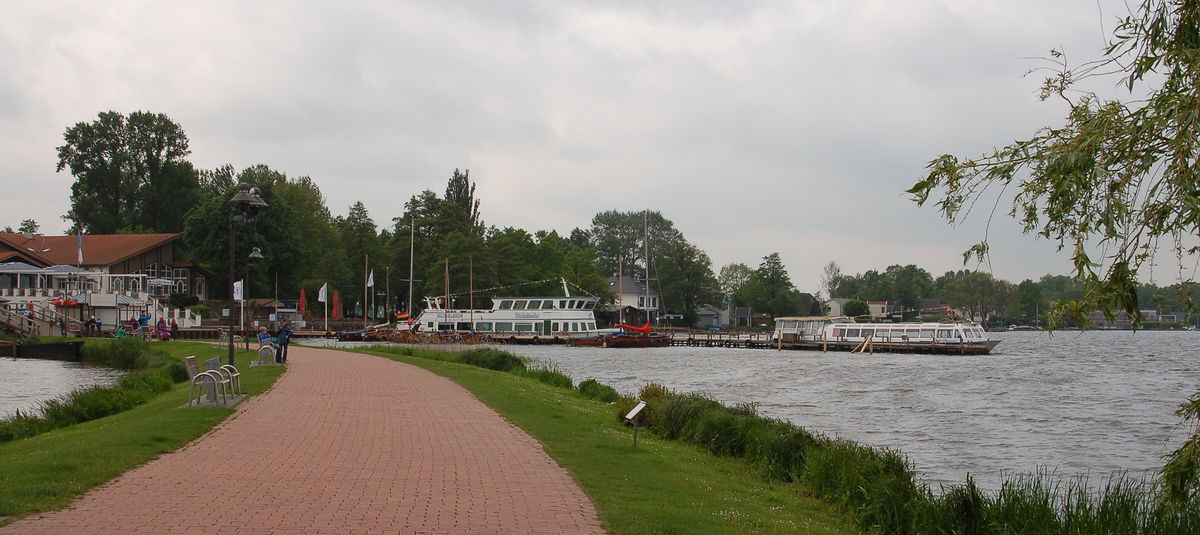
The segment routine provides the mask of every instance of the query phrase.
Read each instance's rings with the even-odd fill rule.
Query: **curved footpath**
[[[236,413],[208,434],[177,451],[162,456],[86,494],[65,510],[30,516],[0,529],[0,534],[121,533],[292,534],[308,533],[527,534],[603,533],[592,504],[566,471],[545,453],[539,443],[495,413],[455,383],[416,367],[368,355],[292,346],[288,370],[268,392],[241,404]]]

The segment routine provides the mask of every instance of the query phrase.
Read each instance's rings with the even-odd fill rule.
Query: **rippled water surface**
[[[514,346],[505,349],[553,363],[577,381],[591,377],[629,394],[651,380],[682,392],[702,392],[726,403],[756,402],[762,414],[786,419],[812,430],[903,451],[932,484],[963,481],[969,471],[982,486],[997,488],[1003,471],[1030,472],[1044,466],[1066,476],[1088,472],[1094,480],[1121,469],[1138,476],[1161,466],[1161,456],[1181,443],[1185,435],[1172,411],[1190,395],[1200,390],[1200,332],[1017,332],[988,334],[1003,340],[991,356],[956,356],[834,353],[680,347],[632,350],[551,346]]]
[[[0,358],[0,418],[10,417],[18,410],[27,411],[36,409],[41,402],[61,396],[80,387],[94,385],[112,385],[120,376],[122,372],[112,369],[85,365],[69,362],[21,358]]]

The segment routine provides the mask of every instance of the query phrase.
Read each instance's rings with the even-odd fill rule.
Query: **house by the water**
[[[172,293],[193,295],[202,300],[207,298],[211,275],[192,263],[179,261],[174,247],[181,234],[141,234],[58,236],[23,233],[0,233],[0,322],[18,323],[41,334],[58,334],[60,322],[82,322],[94,316],[107,332],[113,330],[117,323],[144,315],[176,321],[181,327],[198,326],[201,319],[184,309],[171,308],[166,299]]]

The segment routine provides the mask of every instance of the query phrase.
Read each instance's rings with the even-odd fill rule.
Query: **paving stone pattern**
[[[91,534],[326,534],[387,533],[426,534],[603,534],[593,505],[565,471],[544,452],[541,445],[452,382],[418,368],[376,357],[295,346],[290,350],[289,368],[271,391],[242,403],[235,415],[192,444],[157,459],[91,491],[64,510],[31,516],[0,529],[0,534],[84,533]]]

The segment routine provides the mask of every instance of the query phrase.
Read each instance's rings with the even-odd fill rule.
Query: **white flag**
[[[241,280],[235,282],[233,287],[234,299],[236,301],[243,301],[243,281]]]
[[[327,282],[319,290],[318,301],[323,303],[327,302]]]
[[[84,262],[83,249],[83,239],[81,231],[77,233],[77,264],[80,265]]]
[[[367,283],[367,287],[373,287],[374,283],[373,276],[373,268],[370,272]]]

